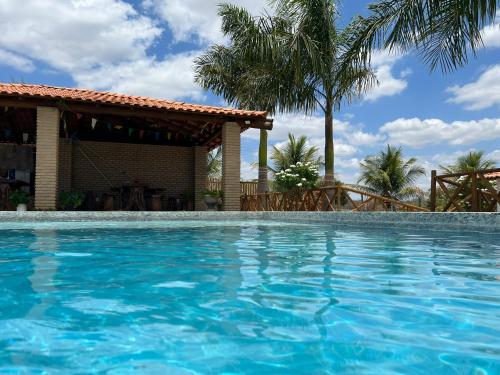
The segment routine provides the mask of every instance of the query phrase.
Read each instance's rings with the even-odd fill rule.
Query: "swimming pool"
[[[365,374],[415,373],[420,374],[498,374],[500,369],[500,275],[498,264],[500,253],[500,235],[396,229],[371,229],[367,227],[234,220],[220,221],[49,223],[2,224],[0,232],[0,373],[98,373],[117,374],[136,373],[169,374],[242,373],[311,374],[338,373]]]

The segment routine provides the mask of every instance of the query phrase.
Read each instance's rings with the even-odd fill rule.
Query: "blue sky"
[[[24,0],[22,8],[17,0],[3,0],[0,4],[0,82],[20,82],[90,88],[188,101],[196,103],[222,105],[222,101],[193,84],[192,60],[212,43],[224,43],[216,14],[218,0],[71,0]],[[379,50],[372,58],[380,85],[353,104],[346,105],[335,115],[336,171],[341,179],[348,182],[356,182],[359,171],[359,161],[383,148],[387,143],[404,147],[405,156],[415,156],[427,170],[452,161],[459,155],[470,150],[483,150],[500,165],[500,28],[497,24],[483,31],[485,46],[467,66],[444,76],[439,71],[431,73],[416,54],[394,55]],[[288,132],[309,135],[311,144],[323,147],[323,118],[319,114],[306,118],[301,114],[275,115],[275,129],[269,134],[270,146],[285,141]],[[244,178],[256,178],[257,174],[250,164],[256,160],[258,131],[247,131],[242,140],[242,174]],[[367,1],[344,1],[340,4],[341,24],[346,24],[353,15],[366,12]],[[266,5],[266,0],[232,0],[258,14]],[[426,177],[419,182],[424,188],[429,185]]]

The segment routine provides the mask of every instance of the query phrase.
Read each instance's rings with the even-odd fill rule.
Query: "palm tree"
[[[444,173],[449,174],[453,174],[468,173],[488,169],[492,169],[496,167],[495,161],[490,159],[485,159],[483,151],[471,151],[466,154],[459,156],[454,163],[447,166],[440,166]],[[448,178],[458,183],[462,182],[466,184],[461,186],[458,185],[448,186],[448,189],[450,196],[454,196],[458,189],[457,197],[462,201],[463,209],[467,211],[472,211],[472,204],[470,200],[471,194],[473,190],[473,184],[470,178],[468,182],[464,181],[465,176],[457,176]],[[447,202],[446,196],[441,188],[438,188],[436,193],[437,195],[437,207],[442,209]],[[486,210],[490,203],[487,200],[479,199],[480,210]],[[479,178],[476,183],[476,188],[479,192],[486,188],[486,186]]]
[[[472,172],[480,170],[488,169],[492,169],[496,167],[496,164],[494,160],[484,158],[484,151],[471,151],[464,155],[458,157],[456,161],[452,164],[447,166],[440,166],[443,171],[448,174],[452,174],[466,172]]]
[[[220,178],[221,176],[222,164],[222,147],[219,147],[215,149],[208,153],[207,159],[207,173],[208,177],[213,178]]]
[[[402,148],[395,148],[388,145],[386,149],[381,151],[376,155],[367,157],[360,163],[361,169],[361,176],[358,181],[364,183],[370,191],[382,196],[398,200],[417,196],[419,189],[414,185],[418,177],[425,175],[425,170],[420,166],[416,164],[416,158],[412,158],[405,160],[402,153]]]
[[[309,147],[307,144],[308,139],[304,135],[297,138],[289,132],[288,137],[288,141],[284,146],[280,147],[273,146],[273,149],[271,155],[271,159],[274,165],[267,167],[274,173],[287,169],[292,165],[298,162],[304,163],[309,162],[317,166],[321,164],[322,160],[318,155],[318,148],[314,146]]]
[[[215,45],[195,61],[196,81],[204,87],[223,97],[228,103],[255,109],[263,109],[272,113],[302,111],[308,113],[312,113],[319,109],[325,114],[325,182],[332,183],[334,179],[333,112],[345,101],[349,102],[372,86],[376,81],[370,69],[355,64],[357,57],[348,55],[349,27],[341,31],[336,27],[337,9],[335,0],[281,0],[273,2],[277,8],[274,16],[266,15],[256,18],[244,9],[233,5],[225,4],[220,6],[219,14],[222,18],[222,31],[230,40],[230,47]]]
[[[439,65],[444,72],[455,69],[466,64],[468,60],[469,48],[474,56],[478,48],[482,46],[481,32],[482,28],[494,22],[499,0],[381,0],[367,6],[372,13],[366,18],[359,16],[352,22],[352,56],[361,57],[364,62],[369,61],[371,49],[399,49],[404,52],[415,48],[432,71]]]

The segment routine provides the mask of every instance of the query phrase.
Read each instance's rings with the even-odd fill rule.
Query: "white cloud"
[[[357,130],[359,131],[354,131],[349,138],[351,144],[359,146],[366,145],[370,146],[378,143],[384,141],[384,137],[383,136],[379,134],[375,134],[367,133]]]
[[[456,85],[448,88],[447,91],[455,95],[447,101],[464,105],[467,110],[479,110],[494,106],[500,107],[500,64],[497,64],[490,67],[480,75],[477,81],[461,86]]]
[[[68,72],[84,69],[90,69],[96,66],[109,64],[126,59],[131,61],[146,57],[146,50],[161,33],[161,29],[157,28],[149,18],[140,15],[131,5],[120,0],[79,0],[69,1],[47,0],[24,0],[21,7],[18,0],[3,0],[0,5],[0,46],[28,58],[42,61],[55,68]]]
[[[359,166],[360,161],[359,159],[355,157],[346,159],[347,158],[338,157],[340,158],[336,158],[335,163],[335,167],[338,168],[358,168]]]
[[[391,52],[387,50],[378,50],[373,53],[371,59],[371,64],[373,68],[379,84],[372,88],[364,97],[365,100],[372,102],[377,100],[385,96],[393,96],[398,94],[405,90],[408,84],[405,78],[411,74],[411,69],[407,68],[400,72],[400,78],[395,78],[393,71],[394,65],[405,55],[398,52]]]
[[[116,92],[170,99],[175,98],[189,98],[197,100],[203,100],[203,90],[194,83],[194,72],[191,68],[196,52],[168,56],[164,61],[158,61],[153,58],[145,58],[130,62],[125,62],[113,65],[108,65],[95,69],[75,73],[74,78],[79,86],[110,90]]]
[[[193,37],[200,43],[207,43],[220,42],[224,39],[221,30],[221,21],[217,14],[218,10],[218,5],[223,2],[219,0],[147,0],[143,2],[145,7],[153,10],[161,19],[167,23],[173,34],[174,40],[178,42],[183,41],[192,42]],[[253,14],[259,15],[267,3],[267,0],[234,0],[229,3],[241,6],[248,10]]]
[[[16,54],[8,51],[4,49],[0,48],[0,64],[14,67],[16,69],[23,72],[31,72],[35,70],[35,67],[32,61]]]
[[[241,160],[240,169],[240,175],[241,179],[248,181],[249,180],[257,179],[258,177],[258,170],[250,163],[244,160]]]
[[[321,115],[306,116],[301,114],[276,114],[274,118],[273,130],[269,132],[268,136],[270,141],[275,141],[279,142],[286,141],[288,137],[288,133],[292,133],[296,136],[305,135],[311,139],[324,139],[324,117]],[[364,145],[380,140],[380,137],[374,134],[363,132],[359,126],[351,124],[347,121],[342,121],[334,118],[333,128],[334,130],[334,138],[349,138],[349,143],[357,145]],[[242,134],[244,137],[252,139],[259,139],[259,130],[250,130]]]
[[[481,31],[483,43],[485,48],[496,48],[500,47],[500,11],[497,11],[495,23],[486,27]]]
[[[491,25],[483,29],[482,34],[482,39],[485,47],[488,48],[496,48],[500,47],[500,24],[495,24],[497,25]]]
[[[163,32],[152,19],[140,14],[129,4],[121,0],[79,0],[69,1],[45,0],[26,0],[21,8],[16,0],[0,1],[0,58],[5,63],[16,64],[19,69],[28,71],[34,67],[31,60],[42,61],[53,69],[65,72],[72,76],[78,86],[141,95],[172,99],[190,98],[197,100],[203,99],[203,90],[194,83],[193,59],[200,51],[165,56],[162,60],[148,54],[148,50]],[[5,54],[1,48],[7,49],[9,54]]]
[[[500,149],[497,149],[487,154],[486,157],[487,159],[491,159],[497,163],[497,166],[500,166]]]
[[[439,119],[428,119],[422,120],[418,118],[409,119],[401,118],[385,124],[380,128],[380,134],[388,136],[388,142],[401,145],[407,145],[413,147],[422,147],[428,145],[446,143],[452,145],[461,145],[478,143],[482,141],[488,141],[500,139],[500,118],[465,121],[456,121],[447,123]]]

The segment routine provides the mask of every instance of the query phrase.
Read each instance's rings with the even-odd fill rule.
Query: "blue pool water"
[[[263,222],[156,222],[143,224],[97,223],[0,224],[0,373],[67,374],[101,373],[112,374],[237,374],[320,374],[335,373],[358,374],[500,374],[500,276],[498,261],[500,254],[500,236],[491,234],[461,234],[394,229],[382,230],[314,224],[290,224]]]

